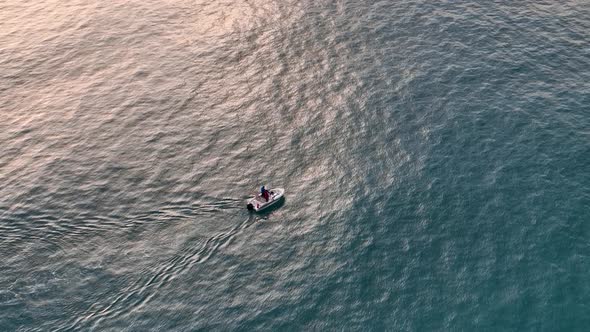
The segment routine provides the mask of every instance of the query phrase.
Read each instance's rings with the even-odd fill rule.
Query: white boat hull
[[[269,208],[279,202],[283,198],[284,194],[284,188],[274,188],[268,190],[270,194],[270,197],[268,202],[259,194],[252,198],[248,200],[247,205],[248,210],[250,210],[258,212]]]

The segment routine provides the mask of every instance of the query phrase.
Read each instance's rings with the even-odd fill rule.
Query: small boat
[[[248,200],[247,205],[247,210],[254,211],[258,212],[268,208],[274,205],[280,201],[283,197],[284,193],[284,188],[274,188],[268,190],[270,196],[268,201],[259,194],[252,198]]]

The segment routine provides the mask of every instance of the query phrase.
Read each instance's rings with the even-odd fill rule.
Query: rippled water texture
[[[0,331],[123,330],[137,331],[188,330],[485,330],[586,330],[590,324],[590,225],[590,5],[585,1],[214,1],[30,1],[0,0]],[[266,214],[249,214],[244,202],[262,183],[286,188],[285,203]]]

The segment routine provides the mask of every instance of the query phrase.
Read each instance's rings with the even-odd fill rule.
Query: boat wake
[[[236,236],[241,232],[256,223],[259,218],[251,214],[247,219],[233,227],[208,238],[205,242],[199,245],[196,240],[187,240],[182,249],[167,261],[160,265],[156,272],[150,275],[146,273],[131,284],[117,292],[117,296],[94,304],[66,326],[61,330],[82,329],[94,329],[100,326],[102,321],[115,319],[126,315],[140,309],[148,303],[170,282],[190,270],[196,265],[204,263],[212,257],[222,248],[227,247]]]

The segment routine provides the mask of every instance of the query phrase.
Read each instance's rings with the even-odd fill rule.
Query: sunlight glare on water
[[[0,331],[140,330],[583,330],[589,323],[586,307],[590,300],[588,250],[590,125],[586,109],[590,101],[589,6],[581,1],[558,2],[334,1],[134,1],[116,2],[44,0],[33,2],[0,1],[0,257]],[[262,185],[286,188],[285,202],[263,214],[248,213],[246,200]]]

